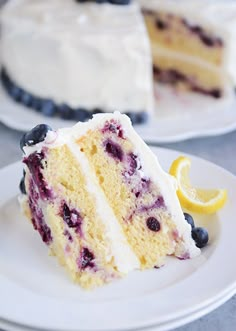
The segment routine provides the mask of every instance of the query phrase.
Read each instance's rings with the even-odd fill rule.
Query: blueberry
[[[129,117],[132,123],[132,124],[136,124],[136,113],[128,112],[124,113]]]
[[[217,98],[217,99],[222,97],[222,92],[218,89],[212,89],[209,94],[215,98]]]
[[[45,99],[42,103],[41,107],[41,111],[45,116],[52,117],[56,112],[56,106],[54,102],[53,101],[49,99]]]
[[[79,264],[80,264],[81,269],[86,269],[88,267],[92,268],[94,267],[94,263],[93,260],[95,259],[94,255],[91,251],[90,252],[88,248],[83,248],[81,255],[81,259]]]
[[[209,36],[202,33],[201,35],[200,33],[200,37],[202,41],[206,46],[210,47],[214,46],[214,39]]]
[[[19,88],[15,86],[11,86],[13,87],[10,87],[9,92],[10,96],[16,101],[20,101],[23,93],[22,89]]]
[[[146,123],[148,119],[148,115],[147,112],[139,112],[138,114],[137,112],[136,120],[136,124],[139,124]]]
[[[13,86],[13,84],[6,72],[4,68],[3,68],[1,72],[1,79],[4,86],[7,90],[11,89]]]
[[[132,1],[130,0],[110,0],[108,1],[112,4],[119,5],[127,5]]]
[[[23,152],[24,152],[23,149],[24,146],[26,146],[25,138],[26,134],[22,134],[24,135],[21,137],[20,143],[20,147]]]
[[[192,231],[192,237],[195,242],[197,247],[199,248],[203,248],[208,242],[209,236],[208,238],[208,233],[206,229],[199,227],[195,227]]]
[[[203,29],[199,26],[197,25],[195,26],[189,26],[189,29],[194,33],[199,34],[199,35],[203,33]]]
[[[189,214],[188,213],[184,213],[184,217],[187,222],[191,225],[192,229],[195,227],[194,221],[192,216]]]
[[[135,172],[137,168],[138,165],[137,160],[137,155],[136,155],[132,153],[130,153],[127,158],[128,160],[129,167],[128,172],[128,173],[131,177]]]
[[[24,137],[21,138],[20,145],[20,146],[23,151],[23,147],[26,146],[31,146],[43,141],[45,139],[47,132],[52,130],[51,127],[45,124],[40,124],[33,128],[32,130],[22,136]]]
[[[146,224],[149,229],[150,230],[154,232],[158,232],[161,228],[160,222],[154,217],[149,217],[146,222]]]
[[[71,228],[77,228],[79,229],[81,227],[82,219],[79,213],[74,209],[70,210],[66,203],[63,204],[63,205],[61,214],[65,223]]]
[[[148,118],[148,114],[145,112],[136,113],[132,112],[127,112],[126,114],[130,119],[133,125],[136,124],[141,124],[146,122]]]
[[[165,202],[163,196],[158,196],[154,204],[153,205],[154,208],[164,208],[165,206]]]
[[[75,108],[74,117],[73,116],[74,120],[79,121],[83,121],[81,122],[88,120],[90,116],[89,117],[89,112],[85,109],[81,108],[77,108],[76,110]]]
[[[162,19],[157,19],[156,21],[156,25],[159,30],[164,30],[168,28],[168,24],[161,20]]]
[[[92,114],[96,114],[103,113],[103,110],[99,108],[95,108],[94,110],[93,108]]]
[[[73,118],[74,114],[73,108],[72,110],[68,105],[64,104],[62,104],[58,106],[58,112],[60,116],[64,119],[68,119],[68,120]]]
[[[41,111],[43,103],[43,99],[37,97],[33,97],[31,107],[37,111]]]
[[[24,91],[23,92],[21,97],[21,101],[26,107],[30,107],[32,106],[32,102],[33,98],[32,95]]]
[[[116,158],[120,161],[122,161],[123,157],[123,152],[120,146],[117,144],[110,141],[107,141],[105,145],[105,148],[106,152],[115,158]]]
[[[23,176],[20,182],[19,187],[20,190],[22,194],[26,195],[25,180],[24,176]]]
[[[9,80],[7,73],[6,75],[6,71],[3,67],[1,70],[1,78],[3,82],[5,82]]]

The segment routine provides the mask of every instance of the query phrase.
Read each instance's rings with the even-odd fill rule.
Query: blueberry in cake
[[[85,123],[78,123],[73,127],[54,131],[46,125],[39,125],[22,137],[21,144],[24,154],[23,161],[25,173],[22,184],[21,205],[26,215],[51,251],[65,267],[73,280],[85,288],[92,288],[119,278],[136,269],[147,269],[162,266],[167,255],[173,255],[181,259],[196,257],[200,252],[191,236],[191,227],[185,219],[176,194],[176,186],[172,177],[163,171],[156,157],[134,130],[128,117],[117,112],[113,114],[95,114],[92,120]]]
[[[93,114],[117,110],[128,115],[136,125],[147,121],[147,113],[153,112],[153,85],[150,46],[144,21],[138,5],[127,0],[93,1],[59,0],[20,0],[8,2],[1,11],[1,59],[2,67],[1,78],[3,86],[12,99],[47,116],[55,116],[76,121],[87,121]]]

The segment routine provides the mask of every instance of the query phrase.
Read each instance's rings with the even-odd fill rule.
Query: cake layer
[[[189,233],[188,225],[183,219],[183,214],[178,201],[172,179],[165,173],[161,169],[157,162],[156,158],[133,130],[128,119],[117,114],[104,117],[96,116],[93,121],[93,126],[97,125],[98,131],[91,130],[88,124],[87,132],[78,139],[77,143],[89,161],[100,182],[101,187],[107,198],[133,250],[140,260],[141,268],[149,268],[162,265],[166,255],[173,254],[181,258],[193,257],[197,252]],[[108,119],[104,122],[99,119]]]
[[[153,51],[153,56],[154,76],[156,80],[165,83],[171,84],[179,88],[187,89],[205,94],[208,94],[219,99],[223,94],[228,80],[224,73],[224,72],[209,64],[196,58],[174,52],[170,52],[169,50],[153,45],[152,49]]]
[[[215,31],[210,31],[207,27],[188,22],[188,16],[181,17],[167,12],[159,11],[143,10],[148,31],[152,44],[157,44],[171,50],[189,55],[195,56],[218,66],[222,66],[224,58],[223,56],[224,42],[222,38],[217,35]]]
[[[61,264],[65,266],[74,281],[78,282],[83,288],[89,288],[103,284],[121,276],[134,269],[139,267],[138,260],[130,248],[118,224],[111,209],[96,191],[96,181],[87,176],[84,172],[89,170],[86,163],[82,163],[83,155],[79,157],[79,163],[74,154],[66,144],[62,146],[48,149],[44,148],[31,154],[23,160],[26,164],[26,188],[28,195],[28,201],[30,218],[34,226],[39,232],[44,242],[49,245],[52,254],[56,255]],[[75,151],[77,156],[79,151]]]
[[[9,1],[1,12],[1,60],[9,75],[16,84],[37,97],[50,99],[58,104],[65,103],[72,108],[99,109],[106,111],[114,111],[114,107],[122,112],[136,112],[151,111],[153,104],[152,75],[151,64],[150,47],[143,19],[138,5],[120,6],[106,3],[100,4],[91,2],[79,3],[74,0],[43,0],[37,1],[25,0]]]

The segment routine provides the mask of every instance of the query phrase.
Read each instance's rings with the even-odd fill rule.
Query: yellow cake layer
[[[56,202],[46,204],[44,211],[45,220],[51,231],[53,239],[50,249],[52,254],[56,256],[61,264],[65,267],[72,279],[83,287],[88,289],[101,285],[114,279],[122,276],[116,269],[113,260],[107,261],[108,242],[105,236],[106,232],[103,222],[99,217],[96,211],[96,205],[94,199],[87,190],[86,185],[86,177],[77,161],[69,149],[65,146],[49,149],[43,172],[44,177],[48,184],[56,195]],[[69,207],[77,209],[82,218],[82,236],[66,225],[60,214],[60,207],[63,200]],[[83,247],[88,248],[95,256],[96,270],[88,268],[80,270],[77,262],[80,252]],[[65,229],[69,230],[73,238],[72,244],[64,234]],[[30,184],[26,180],[26,187]],[[30,213],[25,213],[28,218]]]
[[[168,14],[168,13],[158,11],[158,15],[153,12],[152,14],[145,14],[145,20],[147,28],[152,44],[158,44],[163,47],[171,51],[179,52],[185,54],[191,55],[204,60],[210,63],[221,67],[223,63],[224,48],[219,46],[208,46],[202,42],[198,34],[192,32],[182,23],[182,19],[180,17]],[[205,31],[207,36],[215,37],[210,31]],[[159,23],[162,28],[158,28],[158,21]]]
[[[170,233],[175,230],[175,226],[170,218],[168,211],[160,209],[151,211],[144,213],[137,211],[143,205],[149,205],[153,203],[154,198],[159,196],[159,188],[151,184],[149,193],[143,193],[141,201],[139,198],[139,206],[135,196],[131,191],[130,187],[122,175],[124,164],[118,161],[107,154],[104,149],[104,135],[97,131],[91,131],[78,140],[78,145],[89,160],[90,165],[96,174],[102,189],[106,196],[108,201],[112,208],[125,234],[130,245],[140,261],[142,269],[149,268],[162,265],[165,256],[174,252],[173,242],[170,238]],[[160,220],[163,226],[160,232],[153,232],[148,229],[146,225],[146,221],[149,216],[155,217]],[[128,139],[120,139],[116,137],[118,143],[125,154],[132,152],[134,147]]]
[[[211,67],[205,66],[200,63],[196,61],[194,62],[186,60],[186,58],[182,58],[178,56],[171,56],[167,53],[165,51],[161,51],[153,45],[153,66],[162,70],[175,70],[180,73],[187,77],[189,81],[186,83],[181,81],[177,83],[177,86],[191,89],[191,86],[189,86],[189,83],[193,85],[193,86],[197,86],[209,91],[215,89],[219,89],[224,90],[224,79],[221,72],[217,70],[212,69]]]

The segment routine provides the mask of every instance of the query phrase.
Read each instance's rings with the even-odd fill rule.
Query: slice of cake
[[[156,81],[172,85],[180,89],[188,90],[211,96],[215,98],[219,98],[227,94],[227,90],[233,88],[236,84],[235,58],[234,35],[236,25],[235,21],[236,5],[227,1],[227,3],[195,0],[196,1],[152,0],[147,1],[141,0],[143,11],[152,46],[153,64],[154,77]]]
[[[129,115],[133,123],[141,123],[147,121],[147,114],[153,110],[153,92],[152,63],[149,39],[146,30],[145,24],[138,4],[128,4],[129,1],[109,1],[112,3],[96,3],[92,1],[81,2],[74,0],[20,0],[16,1],[10,0],[1,11],[1,37],[2,83],[7,92],[14,100],[47,116],[58,116],[64,119],[73,119],[77,121],[83,121],[100,112],[110,112],[116,110]]]
[[[128,117],[119,113],[112,114],[97,114],[88,123],[79,123],[72,128],[62,129],[55,132],[45,125],[40,125],[22,137],[21,143],[24,153],[24,177],[21,183],[22,195],[21,202],[24,212],[51,251],[66,268],[74,281],[78,282],[84,288],[94,287],[121,277],[135,269],[146,269],[162,266],[167,255],[174,255],[181,259],[192,258],[200,253],[191,237],[191,227],[185,220],[177,197],[175,183],[172,177],[162,170],[155,156],[134,130]]]

